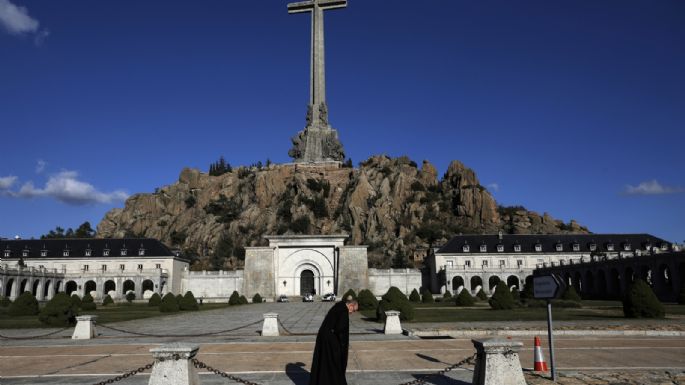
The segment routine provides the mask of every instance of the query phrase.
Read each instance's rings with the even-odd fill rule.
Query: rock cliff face
[[[520,207],[499,207],[491,195],[479,182],[474,172],[456,160],[452,162],[441,180],[435,168],[425,160],[420,167],[406,157],[392,159],[385,156],[373,156],[355,169],[331,166],[293,165],[271,165],[266,168],[238,168],[219,176],[211,176],[194,169],[184,169],[176,183],[161,188],[151,194],[137,194],[127,200],[123,209],[114,209],[107,213],[97,228],[99,237],[143,236],[157,238],[169,245],[180,248],[194,260],[194,268],[233,268],[241,265],[245,246],[265,245],[264,234],[329,234],[346,233],[350,235],[349,244],[369,244],[369,262],[374,267],[403,266],[416,250],[440,244],[457,233],[494,233],[501,230],[507,233],[583,233],[588,231],[574,222],[566,224],[545,214],[540,215]]]

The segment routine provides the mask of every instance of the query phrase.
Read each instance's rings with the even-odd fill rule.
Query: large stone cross
[[[312,12],[311,43],[310,96],[310,101],[307,116],[307,127],[313,127],[325,128],[329,127],[328,120],[328,111],[326,103],[325,68],[324,39],[324,11],[334,9],[343,8],[347,7],[347,0],[311,0],[288,4],[288,13],[295,13]]]

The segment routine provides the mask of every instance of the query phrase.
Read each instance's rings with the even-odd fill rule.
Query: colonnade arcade
[[[10,269],[6,265],[0,268],[0,295],[7,297],[11,300],[15,299],[24,292],[29,291],[40,301],[46,300],[50,300],[57,292],[64,291],[64,274],[45,269],[25,268],[19,267]]]
[[[445,278],[444,287],[449,290],[454,294],[458,294],[463,289],[467,289],[473,295],[477,294],[482,289],[486,294],[491,295],[499,282],[503,280],[512,291],[515,288],[521,292],[526,283],[532,279],[532,275],[527,275],[519,271],[515,272],[465,272],[463,271],[450,273],[449,268],[445,273]]]

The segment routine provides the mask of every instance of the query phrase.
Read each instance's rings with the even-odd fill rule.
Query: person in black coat
[[[337,303],[329,310],[318,332],[312,361],[309,385],[347,385],[345,374],[347,366],[349,342],[349,314],[358,310],[357,302],[350,297]]]

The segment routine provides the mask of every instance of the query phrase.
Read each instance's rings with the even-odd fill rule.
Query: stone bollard
[[[94,315],[85,315],[76,317],[77,323],[72,336],[72,339],[91,339],[96,337],[95,322],[98,316]]]
[[[278,313],[266,313],[264,315],[264,319],[261,336],[279,336],[278,319]]]
[[[195,357],[199,349],[198,345],[179,343],[172,343],[159,346],[150,350],[155,360],[148,385],[200,385],[199,377],[196,369],[190,360]]]
[[[400,317],[400,311],[391,310],[389,311],[385,311],[386,317],[384,329],[384,334],[388,335],[395,334],[402,334],[403,331],[401,325],[399,315]]]
[[[518,351],[523,346],[523,342],[500,338],[489,338],[491,339],[472,340],[477,352],[477,358],[472,381],[472,385],[526,385],[519,359]]]

